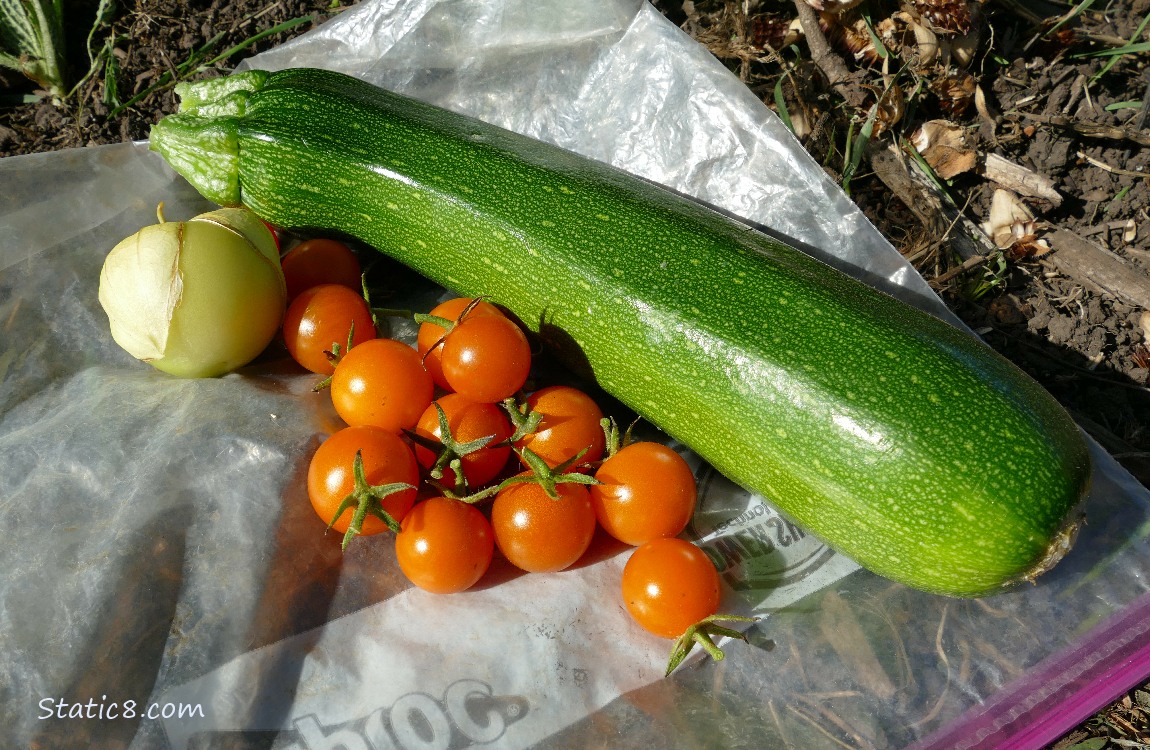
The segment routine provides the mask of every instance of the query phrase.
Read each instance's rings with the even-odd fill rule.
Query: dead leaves
[[[937,119],[923,123],[912,136],[911,143],[938,177],[944,180],[950,180],[959,175],[974,170],[978,162],[977,150],[967,144],[966,129],[949,121]]]
[[[995,190],[992,200],[989,217],[982,227],[997,247],[1012,259],[1041,256],[1050,251],[1050,244],[1044,239],[1040,238],[1039,233],[1044,229],[1028,206],[1016,194],[1000,188]]]

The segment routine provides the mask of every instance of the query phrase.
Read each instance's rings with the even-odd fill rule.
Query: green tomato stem
[[[755,622],[758,618],[724,614],[714,614],[691,626],[675,641],[664,676],[670,675],[683,661],[697,644],[716,661],[722,661],[726,655],[712,640],[716,637],[725,637],[747,641],[746,634],[717,624],[720,621]]]
[[[512,435],[507,439],[506,444],[511,445],[536,431],[542,421],[543,415],[539,412],[531,410],[527,404],[519,405],[513,397],[504,400],[502,404],[510,419],[513,429]]]
[[[342,540],[341,549],[346,549],[351,539],[362,532],[363,522],[369,513],[384,522],[392,532],[398,533],[402,527],[382,506],[383,499],[396,492],[417,489],[413,485],[400,482],[373,486],[367,482],[361,451],[357,451],[353,463],[353,473],[355,485],[353,491],[342,500],[327,528],[331,529],[348,508],[355,508],[352,520]]]

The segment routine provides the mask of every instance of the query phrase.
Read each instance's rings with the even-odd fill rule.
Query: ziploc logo
[[[858,569],[857,564],[836,552],[784,516],[758,496],[751,496],[710,467],[704,467],[698,478],[699,502],[689,530],[702,550],[712,559],[726,583],[756,607],[772,607],[783,606],[825,586]]]
[[[509,725],[523,718],[529,709],[525,698],[514,696],[496,696],[488,684],[476,680],[465,679],[452,684],[440,700],[421,692],[407,693],[388,707],[381,707],[365,717],[326,727],[312,713],[292,720],[296,741],[283,750],[456,750],[493,742],[501,738]]]

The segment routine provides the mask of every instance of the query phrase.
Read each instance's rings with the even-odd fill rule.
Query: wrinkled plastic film
[[[576,748],[592,746],[717,747],[948,747],[954,737],[979,739],[969,747],[1036,746],[1024,729],[1069,706],[1101,705],[1118,682],[1138,679],[1146,634],[1133,625],[1146,608],[1150,509],[1145,490],[1095,445],[1096,480],[1086,506],[1089,521],[1072,553],[1037,585],[983,600],[952,600],[920,593],[868,574],[684,451],[700,479],[700,507],[688,532],[723,573],[725,610],[762,617],[720,664],[693,658],[669,680],[660,677],[670,643],[646,635],[628,620],[615,597],[625,552],[605,544],[572,571],[526,577],[502,566],[478,590],[443,598],[412,589],[399,573],[388,538],[359,539],[342,554],[308,504],[303,481],[311,451],[340,424],[327,401],[309,392],[313,382],[275,349],[239,373],[215,380],[178,381],[134,361],[112,343],[95,296],[100,263],[115,243],[155,220],[156,202],[176,221],[211,208],[141,143],[0,160],[0,515],[7,541],[0,549],[0,668],[12,677],[0,689],[0,716],[18,746],[67,747],[87,744],[184,748],[222,743],[279,748],[466,746]],[[767,227],[861,277],[945,316],[944,306],[764,107],[721,65],[648,6],[632,2],[567,3],[394,1],[361,3],[305,37],[249,61],[255,68],[312,65],[335,68],[610,162]],[[395,306],[427,309],[447,292],[414,277]],[[116,719],[70,716],[75,703],[119,715]],[[410,339],[415,329],[396,322],[393,333]],[[128,700],[140,714],[123,717]]]

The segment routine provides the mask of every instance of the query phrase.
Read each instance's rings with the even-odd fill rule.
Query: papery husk
[[[230,208],[202,214],[187,222],[164,222],[146,227],[116,245],[105,260],[100,279],[99,300],[108,316],[112,338],[129,354],[165,372],[182,377],[210,377],[222,375],[250,362],[264,350],[278,332],[286,304],[286,290],[274,237],[268,228],[246,209]]]

